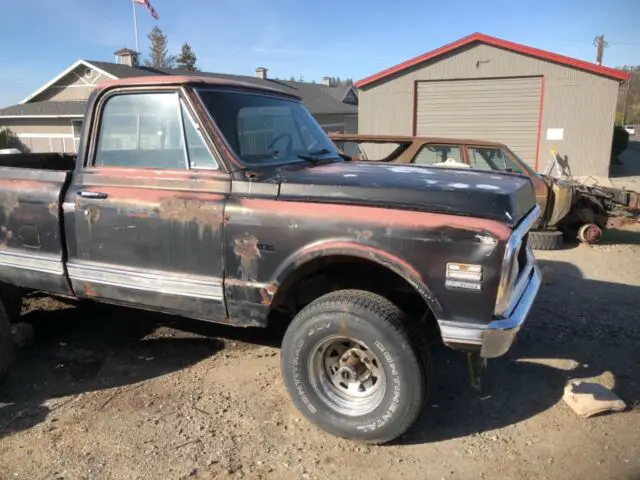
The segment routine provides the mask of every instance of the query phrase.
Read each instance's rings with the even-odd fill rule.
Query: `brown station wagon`
[[[538,173],[507,146],[501,143],[477,140],[405,136],[352,134],[331,134],[330,137],[342,152],[357,160],[413,164],[428,167],[469,168],[488,171],[510,172],[528,177],[534,189],[537,202],[543,213],[528,236],[529,244],[535,249],[555,249],[562,246],[563,238],[576,238],[585,243],[596,243],[600,238],[604,229],[620,227],[625,224],[637,222],[640,217],[640,193],[601,186],[589,187],[569,178],[557,178]]]

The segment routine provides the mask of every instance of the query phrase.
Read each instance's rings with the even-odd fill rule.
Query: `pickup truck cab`
[[[414,422],[426,399],[432,374],[425,340],[433,340],[489,358],[505,354],[525,320],[540,286],[540,274],[525,238],[540,212],[528,179],[502,174],[352,162],[341,156],[298,98],[267,88],[225,80],[172,76],[119,80],[102,85],[90,96],[77,157],[43,154],[4,155],[0,160],[0,297],[5,308],[0,308],[0,369],[7,371],[9,351],[7,320],[24,291],[37,290],[73,298],[111,303],[244,327],[264,327],[273,322],[288,322],[281,353],[282,376],[295,405],[314,423],[337,435],[380,444],[398,437]]]

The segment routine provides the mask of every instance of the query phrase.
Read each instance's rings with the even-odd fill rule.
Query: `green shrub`
[[[629,133],[621,126],[616,125],[614,127],[612,147],[612,157],[615,158],[619,156],[627,148],[629,141]]]

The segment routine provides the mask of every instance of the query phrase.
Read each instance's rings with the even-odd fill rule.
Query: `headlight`
[[[521,246],[521,240],[516,238],[517,242],[512,242],[513,236],[512,236],[506,246],[498,290],[496,305],[494,312],[496,316],[500,316],[505,313],[509,306],[512,291],[518,277],[519,269],[517,258],[517,254]]]
[[[511,299],[511,295],[520,273],[520,267],[525,265],[519,265],[518,258],[521,249],[527,247],[523,245],[523,239],[529,230],[538,218],[541,212],[540,207],[536,205],[527,216],[513,232],[506,245],[501,271],[494,313],[497,317],[504,315],[509,307]]]

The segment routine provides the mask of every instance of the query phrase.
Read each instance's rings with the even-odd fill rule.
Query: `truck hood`
[[[515,225],[537,204],[529,179],[514,175],[455,169],[431,168],[362,162],[340,162],[331,164],[282,167],[269,171],[263,171],[259,176],[260,181],[279,184],[278,200],[342,203],[416,210],[498,220],[511,226]]]

